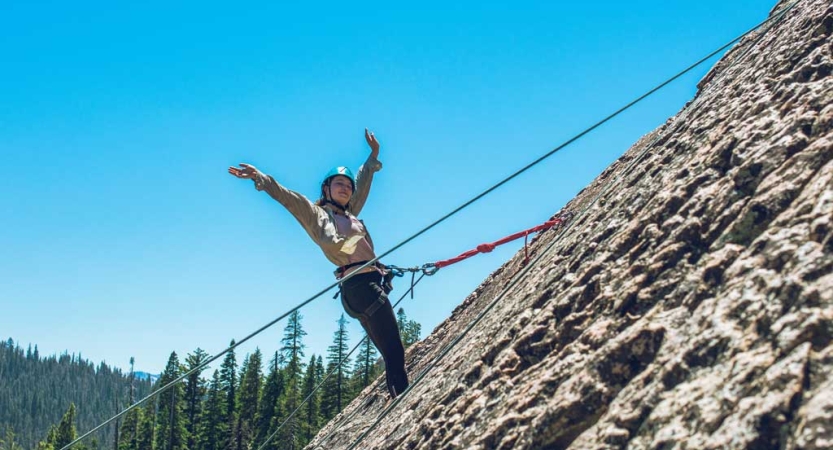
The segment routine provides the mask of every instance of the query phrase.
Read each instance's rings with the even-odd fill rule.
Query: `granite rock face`
[[[685,448],[812,449],[833,448],[833,57],[833,7],[828,0],[800,0],[780,20],[737,43],[701,82],[697,96],[676,116],[637,143],[564,208],[573,215],[567,226],[544,233],[531,243],[532,260],[525,265],[523,251],[493,274],[423,341],[406,354],[413,387],[396,401],[389,401],[380,378],[322,430],[308,449],[554,449]],[[772,14],[789,5],[781,1]]]

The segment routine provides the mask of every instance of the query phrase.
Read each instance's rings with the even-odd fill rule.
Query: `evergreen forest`
[[[259,349],[240,358],[234,350],[227,352],[216,370],[197,371],[74,446],[77,450],[258,450],[301,450],[330,419],[336,416],[367,386],[383,372],[383,364],[375,348],[366,337],[351,356],[345,316],[340,316],[326,355],[306,355],[302,317],[297,311],[290,315],[277,350],[265,354]],[[211,356],[199,348],[181,358],[175,351],[170,354],[165,369],[153,385],[102,364],[97,368],[79,356],[39,357],[36,349],[25,352],[11,341],[0,344],[0,450],[58,450],[125,408],[205,363]],[[405,348],[420,340],[421,326],[407,317],[400,307],[396,316]]]
[[[29,346],[25,351],[11,339],[0,342],[0,449],[30,449],[35,447],[53,425],[57,424],[68,409],[68,405],[76,405],[75,421],[83,429],[90,429],[126,407],[131,391],[135,397],[148,395],[151,391],[151,381],[137,379],[109,366],[103,362],[97,366],[78,355],[64,353],[56,356],[41,357],[37,347]],[[109,427],[100,433],[99,439],[112,440],[116,429]]]

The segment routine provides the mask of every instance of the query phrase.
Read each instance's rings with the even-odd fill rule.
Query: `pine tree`
[[[49,430],[46,439],[38,443],[37,450],[59,450],[71,443],[78,437],[75,424],[77,411],[74,403],[71,403],[58,425],[52,425]],[[80,450],[87,450],[87,447],[81,443],[73,445],[73,449]]]
[[[4,436],[0,440],[0,450],[23,450],[23,449],[16,440],[15,435],[11,427],[7,426],[5,432]],[[35,347],[35,353],[37,353],[37,347]]]
[[[273,421],[279,416],[278,406],[280,398],[282,398],[285,386],[284,372],[280,369],[283,362],[280,354],[276,352],[270,364],[269,373],[266,380],[263,391],[256,420],[256,432],[255,447],[260,447],[271,434],[274,430]],[[273,439],[267,448],[269,450],[273,450],[277,448]]]
[[[206,393],[205,381],[201,377],[201,369],[188,375],[185,381],[185,407],[186,429],[188,433],[187,448],[196,450],[199,427],[199,422],[201,415],[202,401]],[[208,360],[209,356],[204,350],[197,348],[194,352],[186,357],[186,371],[190,372],[200,366]]]
[[[134,408],[125,414],[124,419],[118,438],[118,450],[138,450],[138,436],[140,423],[140,419],[142,410],[139,408]],[[131,406],[136,402],[134,365],[135,361],[134,357],[130,357],[130,373],[129,375],[130,385],[128,393],[128,404]]]
[[[39,442],[37,446],[37,450],[54,450],[57,438],[57,427],[53,424],[48,431],[47,436],[44,440]]]
[[[120,419],[116,419],[116,420],[114,424],[115,435],[113,443],[113,450],[119,450],[120,434],[119,436],[120,423]],[[118,402],[117,403],[117,409],[119,409]]]
[[[143,411],[141,408],[135,408],[126,414],[125,414],[119,435],[119,450],[138,450],[138,439],[139,429],[142,417],[141,415]]]
[[[417,322],[412,320],[408,320],[406,315],[404,309],[400,307],[397,312],[397,322],[402,340],[403,345],[406,349],[415,343],[419,341],[421,332],[421,325]]]
[[[71,403],[68,409],[62,418],[58,426],[55,438],[54,446],[56,449],[60,449],[72,442],[78,437],[75,426],[76,414],[76,408],[74,403]]]
[[[316,368],[315,373],[316,385],[320,384],[323,381],[325,373],[325,369],[322,356],[319,355],[316,360]]]
[[[407,327],[407,335],[408,347],[418,342],[421,338],[421,324],[413,320],[409,320]]]
[[[378,363],[378,352],[365,332],[356,361],[353,372],[353,394],[356,395],[366,387],[381,373],[382,369]]]
[[[325,420],[329,420],[341,411],[346,404],[345,397],[349,395],[347,381],[349,378],[349,361],[347,354],[349,350],[348,345],[348,333],[346,327],[346,320],[343,313],[338,320],[338,328],[334,335],[333,344],[328,348],[327,371],[330,374],[324,383],[321,407],[321,412]]]
[[[187,431],[185,426],[186,420],[183,412],[184,408],[184,389],[182,383],[177,383],[158,396],[159,402],[159,408],[157,416],[156,443],[156,448],[160,450],[185,450],[187,443]],[[181,368],[176,352],[172,352],[165,369],[158,382],[159,386],[165,386],[177,379],[181,373]]]
[[[298,376],[294,378],[287,378],[286,388],[282,397],[279,402],[279,412],[273,421],[273,430],[281,426],[276,436],[277,442],[277,448],[284,450],[295,450],[303,447],[301,440],[302,435],[301,430],[301,423],[297,413],[290,417],[290,415],[300,406],[300,380]]]
[[[145,406],[140,416],[139,429],[137,440],[137,450],[154,450],[154,436],[156,415],[157,397],[152,401],[148,401]]]
[[[282,397],[279,402],[280,407],[286,416],[286,424],[280,429],[279,440],[281,447],[288,450],[294,450],[301,447],[301,435],[300,424],[297,414],[290,419],[289,415],[299,407],[301,399],[301,390],[303,370],[304,345],[302,339],[307,333],[303,329],[301,322],[302,317],[297,310],[290,315],[288,323],[284,331],[281,352],[286,362],[286,366],[284,370],[285,388]],[[282,421],[278,421],[278,427]]]
[[[204,450],[218,450],[225,449],[221,441],[227,434],[228,423],[225,419],[226,410],[226,400],[221,387],[222,382],[219,373],[216,369],[209,384],[207,395],[200,422],[200,431],[198,441],[198,448]]]
[[[318,385],[318,381],[316,375],[319,371],[318,370],[317,360],[314,354],[310,360],[304,378],[302,397],[307,400],[303,410],[302,430],[304,439],[303,443],[305,444],[311,441],[320,426],[320,391],[314,391]]]
[[[239,410],[237,448],[241,450],[248,447],[252,440],[261,392],[262,374],[262,354],[258,348],[252,355],[247,355],[242,366],[240,388],[238,392],[239,399],[238,400]]]
[[[221,448],[226,449],[233,449],[237,410],[237,395],[236,395],[238,384],[236,358],[234,350],[230,350],[227,354],[220,368],[220,387],[225,399],[225,405],[226,409],[222,417],[223,421],[226,425],[224,430],[224,434],[221,438]],[[235,341],[231,340],[230,347],[235,346]]]
[[[288,379],[299,379],[303,370],[304,345],[302,339],[307,333],[303,328],[301,324],[302,315],[296,310],[289,316],[289,320],[284,332],[284,336],[282,340],[282,345],[281,352],[286,362],[286,367]]]

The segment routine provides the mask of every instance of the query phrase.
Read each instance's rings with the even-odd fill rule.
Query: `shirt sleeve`
[[[321,227],[319,223],[319,215],[316,206],[302,194],[288,189],[279,184],[272,176],[259,173],[253,179],[255,187],[258,191],[265,191],[275,200],[284,206],[298,221],[307,232],[317,241],[318,232]]]
[[[382,169],[382,163],[370,155],[365,163],[359,169],[356,182],[356,191],[350,201],[350,212],[358,217],[365,204],[370,191],[374,173]]]

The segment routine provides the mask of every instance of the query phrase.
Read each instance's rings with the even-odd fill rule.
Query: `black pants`
[[[351,317],[358,319],[371,340],[381,354],[385,363],[386,381],[389,392],[393,398],[402,393],[408,386],[408,381],[405,369],[404,349],[397,323],[392,306],[385,291],[382,286],[382,276],[376,272],[369,272],[354,276],[343,283],[341,290],[341,299],[344,309]]]

